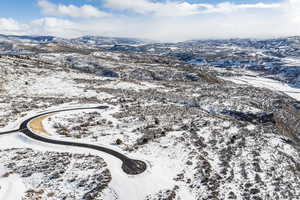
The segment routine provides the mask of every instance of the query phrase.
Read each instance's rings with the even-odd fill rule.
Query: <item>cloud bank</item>
[[[275,8],[279,8],[281,4],[275,4],[277,3],[271,4],[260,3],[254,4],[243,4],[239,5],[228,2],[218,3],[220,4],[215,5],[202,3],[202,4],[183,2],[173,2],[169,1],[164,3],[156,2],[152,2],[148,0],[121,0],[123,1],[117,0],[105,0],[105,6],[112,9],[127,10],[142,14],[153,14],[159,16],[187,16],[208,13],[228,13],[241,10],[250,9],[260,9]]]
[[[90,5],[84,5],[80,7],[79,7],[72,5],[60,5],[62,4],[57,5],[50,2],[46,0],[38,0],[37,4],[45,15],[60,16],[64,16],[80,18],[97,18],[102,17],[109,16],[109,14],[101,11],[98,9]]]
[[[244,37],[259,38],[265,38],[285,36],[300,35],[300,0],[284,0],[278,3],[255,3],[235,4],[227,2],[223,2],[215,5],[207,3],[191,3],[183,1],[172,1],[156,2],[148,0],[103,0],[103,4],[97,8],[91,5],[84,5],[80,7],[73,5],[67,5],[55,4],[45,0],[38,0],[37,3],[45,17],[21,24],[13,19],[0,18],[0,33],[47,35],[51,35],[69,38],[85,35],[95,35],[129,37],[139,37],[163,41],[179,41],[193,39],[211,39]],[[101,11],[105,8],[106,11]]]

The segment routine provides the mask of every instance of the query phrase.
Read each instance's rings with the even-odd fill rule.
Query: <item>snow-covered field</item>
[[[108,109],[100,110],[70,111],[53,114],[44,119],[43,126],[52,136],[43,136],[63,140],[81,142],[105,146],[122,153],[131,158],[146,161],[148,168],[144,173],[135,176],[125,174],[121,168],[121,161],[105,153],[77,147],[52,145],[33,140],[20,133],[0,135],[0,199],[6,198],[19,200],[26,195],[40,195],[44,200],[69,199],[84,199],[84,195],[95,187],[101,185],[103,190],[98,190],[97,200],[170,200],[239,199],[295,199],[299,196],[300,186],[296,171],[299,160],[299,153],[295,147],[286,142],[287,138],[280,134],[276,126],[267,119],[266,123],[260,122],[260,116],[270,112],[276,112],[272,104],[282,99],[292,103],[292,99],[277,92],[283,92],[299,99],[299,90],[272,80],[249,76],[226,78],[240,84],[217,83],[200,79],[192,82],[187,75],[200,73],[185,72],[184,67],[174,68],[183,65],[167,58],[107,52],[99,52],[91,55],[82,55],[72,54],[71,67],[63,62],[71,55],[45,54],[40,56],[45,63],[41,64],[36,57],[17,57],[9,56],[0,58],[0,94],[0,132],[17,128],[22,121],[36,114],[65,108],[88,107],[107,105]],[[94,76],[104,66],[111,72],[116,73],[119,77]],[[61,175],[50,176],[42,170],[49,164],[56,173],[62,170]],[[58,163],[44,164],[49,159],[59,159]],[[66,165],[60,165],[60,157],[66,158]],[[286,196],[291,191],[293,196]],[[96,180],[97,174],[102,176]],[[8,171],[7,177],[2,177]],[[90,71],[83,70],[90,67]],[[19,188],[16,192],[13,187]]]
[[[165,146],[170,146],[169,141],[173,137],[182,133],[175,132],[169,135],[170,138],[166,138],[158,144],[158,143],[144,149],[140,152],[130,154],[131,158],[143,160],[147,162],[148,168],[144,174],[132,176],[125,174],[121,169],[121,163],[118,159],[104,153],[98,152],[92,150],[75,147],[66,149],[66,147],[41,143],[30,139],[20,133],[4,136],[0,136],[0,146],[5,149],[16,148],[28,148],[43,152],[50,151],[62,152],[79,153],[98,155],[102,157],[108,165],[112,178],[108,188],[104,191],[103,198],[108,200],[115,199],[125,200],[130,199],[145,199],[147,195],[152,194],[160,190],[172,188],[177,184],[172,178],[178,173],[179,173],[187,156],[185,154],[182,146],[177,146],[168,151],[162,152]],[[22,179],[15,175],[8,178],[0,178],[1,191],[0,196],[8,197],[12,200],[18,200],[25,190],[29,189],[23,184]],[[110,129],[100,131],[105,132],[110,136],[101,138],[100,137],[100,142],[92,142],[88,139],[78,140],[62,138],[55,133],[53,128],[49,125],[49,121],[45,119],[44,124],[47,131],[54,134],[51,138],[70,141],[75,141],[95,144],[108,147],[117,151],[128,154],[110,142],[107,142],[111,136]],[[185,200],[194,199],[188,190],[189,189],[182,187],[179,192]],[[106,119],[111,119],[111,113],[118,111],[115,109],[105,111],[100,113],[102,116],[106,116]],[[57,114],[65,117],[75,115],[79,118],[82,113],[71,111],[64,114]],[[6,172],[2,166],[0,173],[1,176]],[[51,109],[55,110],[62,109],[59,107]],[[13,189],[14,187],[18,188],[17,192]],[[76,107],[85,106],[83,105],[78,105]],[[180,155],[180,157],[176,157],[175,155]]]
[[[7,168],[6,170],[0,163],[0,199],[5,199],[18,200],[23,195],[25,191],[25,187],[21,179],[18,175],[13,175],[8,177],[4,177],[4,176],[7,172]]]
[[[184,150],[184,146],[173,146],[169,144],[173,139],[182,135],[182,132],[174,132],[162,140],[158,143],[154,143],[150,146],[145,146],[144,148],[137,152],[129,154],[125,151],[121,150],[133,145],[139,135],[133,134],[132,130],[142,125],[140,124],[124,124],[112,116],[119,111],[117,108],[112,108],[104,111],[92,110],[88,112],[72,111],[55,115],[49,118],[44,121],[44,126],[49,133],[54,133],[53,137],[61,140],[71,140],[66,137],[55,134],[55,130],[53,127],[56,123],[60,123],[63,125],[68,127],[67,130],[73,130],[67,125],[80,126],[80,122],[76,122],[76,118],[80,119],[82,116],[97,112],[101,115],[100,119],[93,119],[93,121],[101,121],[101,118],[111,122],[112,126],[108,127],[104,125],[92,128],[93,136],[81,139],[70,139],[73,141],[96,144],[102,146],[108,147],[131,157],[132,158],[145,161],[148,165],[147,171],[143,174],[135,176],[129,176],[121,172],[120,168],[120,164],[115,164],[120,161],[110,156],[99,154],[103,157],[110,167],[113,179],[112,183],[110,185],[110,189],[106,191],[107,199],[109,199],[114,194],[118,194],[118,199],[145,199],[148,194],[153,194],[157,191],[174,187],[177,183],[173,179],[182,169],[186,160],[188,155]],[[184,199],[191,200],[195,198],[193,196],[188,190],[187,186],[181,188],[179,192]],[[115,144],[116,139],[120,139],[127,142],[119,146]],[[166,146],[172,147],[169,150],[164,150]],[[94,140],[96,136],[98,140]],[[117,177],[115,181],[113,177]],[[122,184],[126,182],[126,186]]]
[[[300,101],[300,88],[289,84],[283,83],[279,81],[267,78],[250,76],[241,76],[237,77],[222,77],[223,79],[234,82],[240,84],[246,84],[251,85],[255,87],[261,87],[269,89],[277,92],[281,92],[286,94]]]
[[[110,110],[100,112],[101,118],[112,122],[113,127],[103,126],[96,128],[93,126],[90,131],[94,134],[99,132],[104,134],[104,136],[99,135],[96,142],[92,137],[82,139],[77,141],[102,145],[123,153],[133,158],[143,160],[148,163],[148,170],[143,174],[135,176],[129,176],[121,171],[121,163],[118,159],[103,153],[85,149],[66,147],[41,143],[32,140],[19,133],[4,136],[0,136],[0,145],[1,149],[9,149],[13,148],[28,149],[33,149],[38,152],[61,152],[80,153],[98,155],[105,160],[108,165],[112,178],[108,188],[106,188],[103,194],[103,199],[115,199],[126,200],[130,199],[134,200],[145,199],[148,195],[153,194],[161,190],[166,190],[174,187],[177,183],[172,179],[180,170],[182,165],[183,159],[174,157],[174,153],[181,155],[182,149],[178,147],[161,154],[164,144],[168,144],[170,138],[165,138],[165,142],[160,143],[155,143],[138,152],[129,153],[123,150],[126,146],[119,147],[115,145],[116,139],[120,138],[128,144],[133,145],[139,135],[132,133],[132,130],[138,127],[139,123],[125,124],[111,116],[120,110],[112,105]],[[135,83],[116,80],[106,84],[101,83],[106,78],[96,77],[90,75],[74,73],[70,73],[62,71],[53,73],[46,71],[38,77],[33,73],[24,73],[16,80],[13,73],[5,78],[8,80],[4,86],[7,95],[16,98],[23,95],[35,97],[50,98],[56,97],[75,98],[94,98],[99,100],[108,99],[115,96],[102,92],[97,92],[93,89],[86,89],[86,83],[76,83],[73,79],[82,79],[87,78],[99,82],[100,87],[105,88],[128,90],[144,90],[157,87],[155,85],[147,82],[143,83]],[[15,175],[11,175],[7,178],[1,178],[1,187],[0,191],[2,196],[7,197],[11,200],[20,199],[24,192],[35,186]],[[45,109],[33,110],[27,113],[16,121],[10,121],[11,124],[0,130],[3,131],[17,128],[21,121],[44,110],[45,111],[55,110],[65,108],[95,106],[100,104],[70,104],[66,103],[58,106],[52,106]],[[52,122],[44,120],[44,127],[52,133],[54,138],[65,139],[58,136],[51,124],[57,120],[63,124],[67,122],[64,118],[71,118],[71,122],[85,113],[88,117],[89,112],[69,112],[53,115]],[[193,197],[186,187],[182,187],[178,192],[186,199],[193,199]],[[18,189],[18,193],[13,189],[16,185]],[[1,170],[1,176],[5,171]],[[95,122],[101,119],[94,119]],[[37,72],[40,70],[32,69]],[[44,178],[40,178],[42,182]],[[69,140],[74,141],[74,138]]]
[[[300,66],[300,59],[295,57],[286,57],[288,58],[283,58],[282,60],[285,64],[286,62],[285,66]]]

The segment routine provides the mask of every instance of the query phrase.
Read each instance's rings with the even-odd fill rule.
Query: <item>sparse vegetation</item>
[[[157,187],[156,181],[167,180],[168,186],[144,195],[145,199],[181,199],[184,192],[191,195],[191,199],[199,200],[212,199],[299,199],[299,148],[297,142],[299,134],[299,121],[298,102],[283,93],[279,93],[267,89],[237,84],[221,79],[225,77],[238,76],[250,72],[245,69],[238,69],[226,66],[212,67],[212,63],[219,61],[225,65],[236,64],[228,60],[237,60],[253,70],[267,63],[278,61],[271,52],[264,56],[252,54],[252,50],[240,48],[227,48],[221,45],[207,46],[207,42],[199,43],[195,41],[176,44],[177,48],[168,48],[169,44],[153,44],[126,50],[122,46],[99,48],[81,44],[44,43],[32,48],[23,44],[22,48],[36,53],[27,55],[0,55],[0,103],[1,111],[0,126],[4,127],[30,112],[79,105],[109,105],[108,109],[99,111],[69,112],[52,115],[46,120],[42,118],[33,122],[33,128],[53,133],[51,137],[101,145],[110,145],[121,152],[143,157],[150,165],[147,176]],[[107,187],[112,178],[109,166],[100,157],[76,153],[42,152],[24,148],[16,149],[0,147],[0,163],[10,171],[2,176],[9,178],[11,172],[20,176],[27,188],[33,188],[24,194],[24,199],[101,199],[104,191],[117,198],[112,186]],[[260,72],[265,73],[274,78],[275,74],[260,68]],[[139,183],[133,183],[134,176],[129,183],[139,188]],[[74,150],[71,147],[55,151]],[[161,177],[160,169],[165,173],[166,177]],[[204,66],[194,62],[203,62],[207,60]],[[145,193],[148,187],[141,184]],[[289,82],[296,81],[294,77],[287,80]],[[44,145],[49,150],[55,147]],[[235,44],[242,47],[246,44]],[[151,47],[155,51],[148,52]],[[292,53],[298,55],[296,50]],[[19,139],[23,137],[12,137]]]

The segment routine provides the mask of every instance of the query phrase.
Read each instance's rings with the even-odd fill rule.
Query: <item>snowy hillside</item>
[[[170,51],[174,53],[189,44],[146,44],[145,48],[152,47],[154,51],[139,52],[111,49],[111,47],[98,47],[88,41],[81,44],[61,42],[46,42],[42,40],[32,54],[20,54],[3,53],[0,58],[0,199],[18,200],[22,199],[69,200],[101,200],[197,200],[220,199],[277,199],[296,200],[300,198],[300,126],[300,89],[294,86],[269,78],[257,71],[241,68],[230,69],[208,65],[196,65],[180,58],[179,53],[171,55]],[[146,164],[146,169],[135,173],[130,174],[126,168],[133,165],[132,161]],[[25,129],[19,129],[20,125],[32,117]],[[218,55],[219,46],[209,46]],[[257,51],[257,58],[266,57]],[[44,141],[55,140],[59,145]],[[11,41],[16,47],[20,42]],[[250,48],[248,44],[243,44],[244,48]],[[82,38],[86,41],[93,38]],[[30,138],[31,131],[35,136]],[[270,49],[266,46],[260,49]]]

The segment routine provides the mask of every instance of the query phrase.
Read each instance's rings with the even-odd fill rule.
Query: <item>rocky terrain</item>
[[[7,51],[0,56],[0,127],[4,130],[14,127],[17,122],[31,114],[46,110],[71,106],[94,105],[108,105],[109,109],[102,111],[74,111],[50,115],[43,121],[43,125],[53,138],[108,146],[127,155],[131,155],[148,162],[148,169],[144,174],[133,176],[122,175],[117,164],[105,155],[72,147],[59,147],[45,144],[28,139],[20,133],[0,136],[0,198],[10,179],[17,179],[24,189],[19,191],[22,199],[122,199],[173,200],[238,199],[300,199],[299,120],[299,99],[293,98],[286,93],[248,84],[236,84],[233,77],[243,75],[259,77],[270,75],[274,78],[277,74],[270,71],[245,67],[241,64],[243,60],[251,61],[252,52],[254,61],[265,65],[270,57],[274,57],[276,48],[283,50],[277,57],[290,56],[297,56],[297,42],[288,43],[287,48],[293,47],[294,51],[279,48],[277,40],[267,42],[242,40],[202,42],[196,41],[174,44],[141,44],[133,43],[121,44],[114,40],[112,47],[101,46],[103,39],[95,42],[86,42],[96,38],[90,37],[77,42],[65,40],[36,42],[38,48],[30,49],[27,41],[26,54]],[[221,54],[227,59],[235,60],[234,67],[225,68],[211,64],[220,58]],[[214,55],[211,61],[206,57],[198,64],[204,53]],[[192,53],[194,57],[183,59],[184,53]],[[285,79],[292,84],[295,79]],[[234,51],[233,58],[227,57]],[[9,43],[18,43],[10,39]],[[233,45],[242,47],[234,49]],[[18,45],[25,43],[19,40]],[[275,57],[273,63],[279,61]],[[261,56],[259,49],[264,52]]]
[[[148,44],[137,46],[138,47],[127,45],[116,45],[109,49],[115,51],[122,51],[141,52],[149,54],[157,54],[169,56],[173,56],[184,62],[201,66],[210,66],[224,68],[239,74],[241,68],[257,72],[261,76],[267,77],[282,81],[300,87],[300,64],[299,60],[300,46],[300,41],[299,37],[290,37],[288,38],[282,38],[265,40],[247,39],[214,40],[196,40],[170,44]]]
[[[63,153],[49,152],[38,152],[31,149],[7,149],[2,151],[1,152],[1,162],[8,171],[3,176],[8,178],[12,174],[16,174],[20,176],[26,185],[27,187],[23,197],[24,200],[41,199],[97,199],[101,198],[102,190],[106,188],[111,179],[110,173],[103,159],[95,156],[89,155]]]

